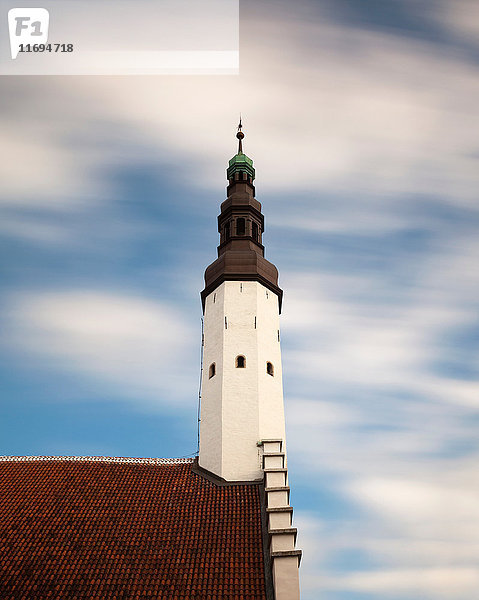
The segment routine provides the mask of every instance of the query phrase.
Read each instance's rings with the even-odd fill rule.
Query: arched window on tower
[[[272,363],[271,362],[267,362],[266,365],[266,370],[268,375],[274,376],[274,367]]]
[[[240,355],[236,357],[235,364],[236,368],[245,368],[246,366],[246,360],[244,356]]]
[[[230,237],[230,224],[228,221],[225,225],[224,230],[225,241],[227,241]]]
[[[252,236],[254,241],[258,242],[258,227],[257,223],[253,221],[252,224]]]
[[[209,368],[209,377],[210,379],[215,376],[216,372],[216,364],[214,363],[212,363]]]
[[[245,219],[243,218],[238,218],[236,221],[236,234],[239,236],[244,236],[245,234]]]

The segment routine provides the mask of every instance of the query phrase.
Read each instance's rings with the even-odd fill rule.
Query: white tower
[[[263,479],[262,459],[258,442],[266,440],[282,440],[284,449],[285,432],[283,399],[279,317],[283,292],[278,286],[278,270],[264,258],[264,248],[261,242],[264,229],[264,218],[261,212],[261,205],[254,197],[254,162],[242,152],[243,135],[240,124],[237,135],[239,142],[238,153],[229,161],[227,199],[223,202],[218,220],[220,239],[218,259],[207,268],[205,274],[205,288],[201,294],[204,312],[204,344],[200,436],[199,466],[228,481],[249,481]]]

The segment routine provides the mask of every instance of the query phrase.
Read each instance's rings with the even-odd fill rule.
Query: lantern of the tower
[[[205,288],[201,294],[204,313],[204,355],[203,363],[199,463],[201,467],[228,481],[247,481],[263,479],[262,458],[258,443],[264,440],[283,440],[283,448],[285,436],[279,318],[283,291],[278,287],[278,272],[275,266],[264,258],[264,248],[262,241],[264,222],[260,204],[255,198],[253,161],[242,152],[243,135],[240,122],[237,136],[239,140],[238,153],[229,161],[227,199],[222,203],[218,223],[220,242],[217,259],[205,270]]]

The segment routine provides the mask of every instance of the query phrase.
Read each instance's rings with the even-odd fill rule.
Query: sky
[[[227,161],[234,153],[238,113],[243,114],[245,152],[255,160],[257,197],[264,207],[266,257],[278,267],[283,290],[282,342],[289,473],[298,545],[304,551],[301,570],[302,600],[462,600],[475,597],[479,586],[479,402],[478,257],[479,4],[468,0],[255,0],[240,2],[240,76],[0,77],[0,233],[1,237],[0,322],[0,453],[8,455],[87,455],[181,457],[196,453],[203,272],[216,256],[216,217],[225,195]]]

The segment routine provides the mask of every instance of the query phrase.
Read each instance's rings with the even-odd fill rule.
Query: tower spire
[[[242,120],[241,115],[240,113],[240,118],[238,126],[238,130],[236,136],[239,141],[238,148],[238,154],[243,154],[242,143],[243,137],[244,139],[244,134],[242,131]]]
[[[278,297],[279,308],[281,312],[282,292],[278,285],[278,272],[275,266],[264,258],[264,247],[261,242],[264,229],[264,217],[261,211],[261,203],[256,200],[254,183],[255,171],[252,159],[242,152],[242,143],[243,137],[241,115],[236,134],[239,141],[239,152],[229,160],[227,171],[228,184],[227,191],[227,198],[221,205],[221,212],[218,218],[218,230],[220,234],[220,243],[218,247],[218,258],[205,270],[205,288],[201,293],[203,308],[205,310],[207,296],[226,281],[257,281]]]

